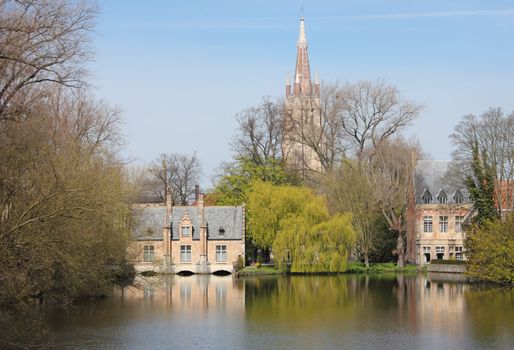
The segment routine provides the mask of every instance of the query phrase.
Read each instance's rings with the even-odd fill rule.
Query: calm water
[[[281,277],[234,279],[230,276],[181,276],[154,277],[138,281],[139,287],[132,287],[118,292],[115,296],[99,301],[82,304],[75,311],[54,310],[49,316],[56,338],[57,348],[82,349],[480,349],[514,349],[514,289],[480,288],[450,275],[406,276],[402,275],[380,276],[343,276]]]

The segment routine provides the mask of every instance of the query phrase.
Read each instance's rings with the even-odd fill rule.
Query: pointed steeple
[[[306,36],[305,31],[304,19],[303,15],[300,19],[300,27],[299,38],[297,44],[297,56],[295,74],[295,79],[294,96],[312,96],[312,87],[308,55],[308,45]]]

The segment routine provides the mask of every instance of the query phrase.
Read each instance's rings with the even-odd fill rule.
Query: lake
[[[119,290],[111,297],[79,304],[76,309],[48,311],[48,318],[55,335],[56,347],[66,349],[510,349],[514,348],[514,290],[510,288],[486,287],[467,283],[461,275],[390,275],[286,276],[234,278],[230,276],[161,276],[136,279],[136,286]]]

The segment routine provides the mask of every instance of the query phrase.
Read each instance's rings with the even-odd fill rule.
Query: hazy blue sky
[[[205,176],[203,184],[208,186],[212,172],[220,163],[231,159],[229,143],[234,134],[235,126],[234,115],[246,107],[257,105],[264,95],[283,96],[286,73],[294,71],[301,1],[105,1],[100,2],[102,9],[95,38],[96,60],[90,65],[97,94],[122,108],[125,122],[123,128],[128,143],[125,155],[139,164],[151,161],[161,152],[197,153],[202,160]],[[312,75],[316,70],[323,81],[354,81],[362,79],[384,79],[399,88],[403,97],[424,105],[425,109],[408,133],[416,135],[427,153],[434,159],[448,159],[451,151],[449,135],[461,116],[470,113],[478,114],[491,106],[502,106],[509,111],[514,110],[514,1],[434,0],[319,1],[303,1]]]

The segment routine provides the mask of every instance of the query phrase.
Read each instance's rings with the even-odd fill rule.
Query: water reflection
[[[59,348],[185,348],[247,348],[251,349],[272,348],[342,348],[363,349],[391,347],[402,348],[508,348],[514,341],[514,301],[512,289],[481,287],[467,283],[461,275],[393,275],[374,276],[363,275],[266,277],[235,279],[231,276],[167,276],[139,279],[137,286],[117,291],[115,297],[97,302],[80,305],[76,312],[66,313],[59,311],[52,314]]]

